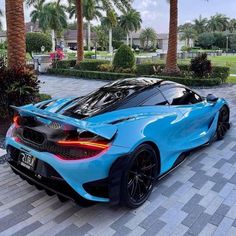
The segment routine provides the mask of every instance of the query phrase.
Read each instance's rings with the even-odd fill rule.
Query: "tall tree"
[[[67,26],[67,17],[65,12],[66,8],[65,6],[60,4],[60,1],[54,2],[52,2],[44,4],[45,0],[37,0],[33,5],[35,9],[33,10],[31,14],[31,19],[33,23],[38,22],[40,27],[45,33],[47,30],[51,30],[52,38],[52,49],[55,50],[55,47],[56,39],[61,37],[61,34],[63,31]]]
[[[190,23],[186,23],[183,25],[179,26],[180,38],[181,40],[185,40],[186,42],[186,46],[189,47],[190,47],[190,41],[196,39],[197,35],[197,33],[194,28],[194,27],[195,26]]]
[[[236,30],[236,19],[231,19],[229,23],[229,24],[228,28],[231,33],[234,33]]]
[[[102,17],[102,12],[101,14],[102,9],[98,4],[96,0],[83,0],[83,16],[87,21],[87,25],[88,37],[87,42],[88,50],[91,50],[91,21]],[[75,16],[76,9],[75,0],[73,3],[72,1],[68,8],[69,17],[71,18]]]
[[[113,52],[112,41],[112,29],[117,26],[117,17],[114,11],[107,11],[107,15],[101,19],[102,26],[106,28],[107,30],[108,28],[109,34],[109,53],[112,53]]]
[[[127,35],[127,45],[129,45],[129,36],[130,32],[131,34],[130,36],[131,40],[130,44],[132,48],[132,32],[134,32],[138,31],[141,27],[141,25],[142,21],[140,12],[137,11],[133,9],[131,9],[127,11],[122,15],[120,16],[119,21],[120,26],[123,28]]]
[[[207,18],[203,18],[200,14],[199,18],[193,20],[195,21],[193,21],[194,25],[193,27],[194,29],[197,33],[197,34],[201,34],[205,32],[206,31],[206,27],[208,22],[208,19]]]
[[[147,28],[143,30],[142,31],[140,35],[140,39],[141,43],[144,48],[148,49],[149,46],[155,46],[155,44],[157,40],[157,35],[154,29],[150,28]]]
[[[8,53],[8,66],[9,68],[13,68],[17,66],[25,66],[26,62],[26,54],[25,33],[24,13],[23,4],[23,0],[5,0],[6,13],[7,33],[7,38],[8,48],[7,46]]]
[[[178,30],[178,0],[169,0],[170,6],[170,14],[169,29],[169,33],[168,48],[166,64],[164,69],[164,73],[169,74],[178,74],[180,71],[177,64],[177,50]]]
[[[3,26],[2,23],[1,18],[0,20],[0,31],[1,31]],[[3,15],[3,13],[1,9],[0,10],[0,19]]]
[[[76,0],[76,9],[77,25],[78,29],[77,38],[77,63],[80,63],[83,59],[83,53],[84,55],[83,46],[83,7],[82,9],[83,4],[82,0]],[[109,11],[110,11],[114,10],[114,6],[118,9],[123,12],[124,11],[131,8],[131,4],[132,0],[97,0],[98,3],[102,6],[104,10]],[[70,1],[75,1],[73,0],[67,0]]]
[[[210,18],[207,25],[208,30],[214,32],[219,31],[223,32],[222,31],[228,30],[227,29],[229,25],[229,18],[222,14],[217,14],[215,15],[210,17]]]

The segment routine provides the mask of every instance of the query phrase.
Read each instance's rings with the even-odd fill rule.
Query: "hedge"
[[[158,67],[159,65],[161,69],[163,69],[165,65],[164,64],[146,63],[144,64],[140,64],[136,66],[137,75],[151,75],[155,74],[153,67],[154,66]],[[230,74],[230,68],[228,67],[218,66],[214,66],[213,65],[212,70],[211,78],[215,79],[217,78],[219,78],[223,81],[221,82],[226,82],[227,79]],[[179,65],[178,65],[181,71],[185,72],[189,72],[189,65],[185,64],[181,64]]]
[[[79,70],[86,71],[94,71],[98,70],[98,66],[102,65],[103,64],[110,64],[110,61],[106,60],[92,59],[87,59],[83,61],[76,65],[75,66],[74,68]]]
[[[153,66],[158,67],[159,65],[160,69],[164,69],[165,65],[165,64],[148,63],[143,63],[145,64],[140,64],[136,65],[136,69],[137,75],[151,75],[155,74]],[[185,64],[182,64],[178,65],[181,71],[189,71],[189,65]]]
[[[121,73],[106,72],[94,71],[85,71],[73,69],[66,69],[52,68],[54,69],[49,69],[48,72],[50,74],[61,75],[66,76],[70,76],[82,78],[92,79],[111,80],[115,80],[125,78],[130,78],[135,77],[137,76],[133,74]]]
[[[76,64],[76,60],[60,60],[62,61],[57,61],[53,62],[53,68],[57,68],[68,69],[75,66]]]
[[[177,77],[165,76],[161,76],[155,75],[157,76],[146,76],[144,77],[148,77],[160,79],[171,81],[182,84],[188,86],[204,86],[202,87],[207,86],[205,87],[212,86],[216,86],[222,84],[222,80],[220,78],[210,79],[201,79],[185,77]]]
[[[230,69],[229,67],[217,66],[213,66],[212,69],[212,73],[211,77],[214,78],[221,78],[222,82],[226,82],[227,79],[230,75]]]

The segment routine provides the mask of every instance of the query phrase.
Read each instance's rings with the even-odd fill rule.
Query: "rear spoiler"
[[[113,138],[117,131],[117,127],[113,125],[96,123],[89,122],[65,116],[60,114],[49,112],[45,110],[40,109],[31,104],[24,106],[20,107],[12,106],[11,107],[21,115],[23,116],[34,117],[38,117],[63,124],[68,126],[68,125],[79,129],[82,130],[88,131],[104,138],[110,140]]]

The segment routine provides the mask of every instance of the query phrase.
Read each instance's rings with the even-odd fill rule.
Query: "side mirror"
[[[212,94],[208,94],[206,98],[207,102],[212,103],[213,103],[217,102],[218,98],[217,96],[216,98],[216,96]]]

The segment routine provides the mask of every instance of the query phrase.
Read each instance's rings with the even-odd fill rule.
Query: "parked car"
[[[109,202],[113,204],[123,204],[132,208],[138,207],[146,201],[151,193],[154,185],[158,180],[182,163],[192,150],[211,143],[215,140],[223,139],[230,126],[230,111],[228,103],[222,98],[218,98],[213,95],[209,95],[205,98],[187,87],[173,82],[149,78],[135,78],[120,80],[106,85],[83,97],[60,99],[53,99],[36,104],[32,104],[21,107],[14,107],[17,113],[14,118],[14,122],[7,133],[6,142],[9,163],[14,172],[39,188],[46,189],[49,194],[56,193],[60,199],[69,198],[84,204],[89,201],[102,202]]]

